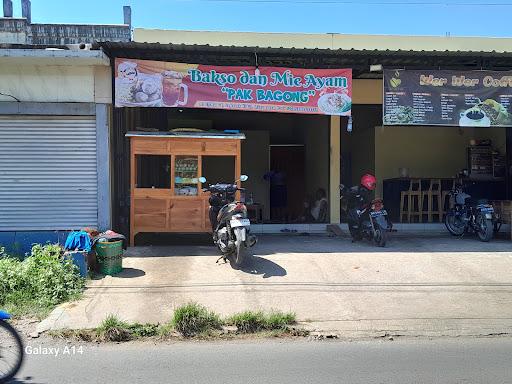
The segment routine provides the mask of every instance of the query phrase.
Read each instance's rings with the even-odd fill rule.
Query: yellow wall
[[[352,91],[353,93],[352,98],[353,104],[383,104],[383,86],[382,79],[353,79]]]
[[[93,102],[110,104],[112,100],[111,95],[111,87],[110,68],[101,66],[46,65],[12,64],[1,63],[0,68],[0,92],[14,96],[22,101],[31,102]],[[0,96],[0,101],[13,101],[12,97]]]
[[[368,35],[330,34],[265,33],[241,32],[183,31],[134,28],[134,41],[138,42],[211,45],[238,46],[285,48],[351,49],[388,50],[462,51],[511,52],[512,38],[504,38],[427,36]]]
[[[504,128],[465,128],[461,130],[456,127],[375,127],[375,159],[376,175],[378,182],[377,195],[382,195],[382,180],[389,178],[399,177],[399,167],[405,167],[409,169],[409,177],[453,177],[459,171],[467,167],[466,154],[466,149],[471,139],[491,139],[494,147],[504,154],[506,150],[506,132]]]

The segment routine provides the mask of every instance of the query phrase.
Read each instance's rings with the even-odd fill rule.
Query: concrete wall
[[[31,24],[24,18],[0,17],[0,43],[11,44],[25,44],[58,45],[89,43],[96,41],[131,41],[131,31],[130,26],[121,24],[117,25],[57,24]]]
[[[133,40],[137,42],[157,42],[161,43],[210,45],[267,47],[336,49],[400,50],[453,51],[482,51],[511,52],[512,38],[457,37],[448,36],[408,36],[386,35],[357,35],[328,33],[322,34],[274,33],[239,32],[219,32],[164,30],[135,28]]]
[[[11,95],[22,101],[39,102],[93,102],[109,104],[112,102],[110,68],[102,66],[77,66],[21,64],[1,64],[0,69],[0,92]],[[0,101],[13,101],[10,97],[0,95]]]
[[[378,183],[377,195],[382,193],[382,181],[388,178],[399,177],[399,167],[408,167],[410,177],[452,177],[459,171],[467,167],[466,149],[471,139],[491,139],[495,148],[499,149],[502,154],[506,152],[506,130],[502,128],[469,128],[459,129],[455,127],[396,127],[376,127],[375,132],[375,164]]]
[[[27,44],[27,23],[26,19],[22,18],[0,18],[0,43],[9,44]]]

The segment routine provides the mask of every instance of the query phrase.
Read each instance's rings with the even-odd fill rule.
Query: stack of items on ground
[[[84,278],[87,274],[88,270],[100,273],[106,275],[114,275],[122,271],[122,262],[123,250],[127,246],[125,236],[110,230],[101,233],[97,230],[92,228],[83,228],[83,230],[71,232],[68,236],[65,243],[65,255],[73,259],[74,263],[78,266],[80,273]]]

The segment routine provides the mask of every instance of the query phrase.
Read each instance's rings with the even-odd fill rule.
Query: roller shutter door
[[[97,226],[98,208],[97,193],[96,132],[95,118],[53,117],[49,118],[29,116],[31,117],[0,117],[0,231],[63,230],[80,228],[86,226]]]

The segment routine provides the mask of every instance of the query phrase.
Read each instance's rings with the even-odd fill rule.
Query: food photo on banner
[[[383,120],[384,125],[432,125],[474,127],[507,127],[512,126],[512,72],[499,71],[459,71],[384,69],[384,97]]]
[[[352,69],[305,69],[299,68],[214,66],[117,58],[115,62],[115,97],[116,107],[178,107],[239,110],[253,111],[350,116],[352,103]]]

